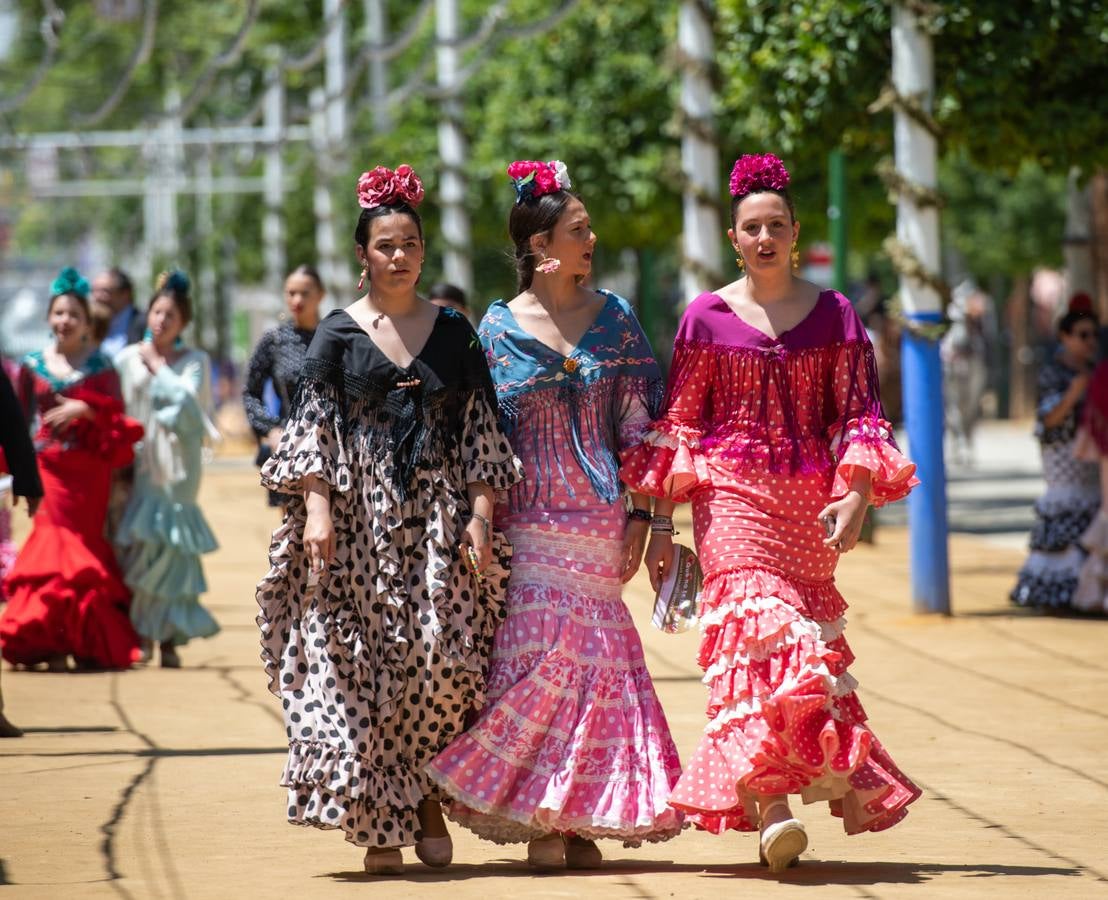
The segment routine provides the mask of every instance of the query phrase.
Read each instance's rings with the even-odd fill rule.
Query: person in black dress
[[[12,491],[14,498],[25,497],[28,515],[34,517],[43,495],[43,488],[37,468],[34,448],[22,410],[7,374],[0,367],[0,449],[13,480]],[[0,737],[22,737],[22,731],[7,719],[3,711],[4,705],[2,691],[0,691]],[[4,598],[0,592],[0,602]]]
[[[286,320],[263,335],[253,353],[247,369],[243,398],[248,421],[259,443],[257,463],[262,466],[279,443],[288,418],[298,378],[308,349],[320,320],[320,306],[325,294],[323,283],[315,268],[307,264],[299,266],[288,275],[284,290],[288,316]],[[264,394],[267,380],[271,383],[279,402],[279,411],[274,415],[266,405]],[[287,496],[270,491],[269,506],[284,506],[288,500]]]

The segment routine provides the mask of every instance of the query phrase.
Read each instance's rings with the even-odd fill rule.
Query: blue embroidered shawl
[[[627,301],[609,291],[598,291],[606,300],[597,318],[567,357],[525,332],[503,299],[492,302],[478,329],[495,386],[502,425],[513,446],[523,433],[529,440],[519,442],[534,447],[536,458],[524,459],[527,479],[513,488],[509,501],[513,513],[550,503],[555,483],[575,497],[572,482],[566,471],[567,452],[584,473],[596,497],[609,504],[620,498],[619,452],[639,442],[646,427],[659,413],[664,385],[647,339]],[[570,446],[559,445],[555,437],[559,423],[562,435],[569,435]]]

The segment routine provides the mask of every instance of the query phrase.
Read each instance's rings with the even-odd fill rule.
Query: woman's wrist
[[[665,515],[654,515],[651,520],[651,530],[652,536],[661,534],[671,537],[679,533],[674,528],[672,517]]]

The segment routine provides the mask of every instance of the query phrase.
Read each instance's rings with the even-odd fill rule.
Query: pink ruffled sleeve
[[[697,344],[679,339],[676,344],[661,418],[651,423],[641,441],[622,454],[621,478],[630,490],[682,502],[688,501],[697,489],[710,483],[708,468],[700,443],[703,432],[703,415],[710,389],[710,354]]]
[[[871,471],[871,503],[876,507],[904,498],[919,481],[915,476],[916,467],[899,449],[894,439],[892,425],[885,417],[880,400],[878,376],[873,348],[867,338],[843,343],[833,363],[831,388],[834,393],[837,418],[827,431],[836,462],[832,500],[841,499],[849,490],[856,466]]]

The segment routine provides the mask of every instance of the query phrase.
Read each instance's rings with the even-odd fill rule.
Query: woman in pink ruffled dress
[[[627,302],[610,292],[588,290],[579,283],[589,274],[595,239],[584,204],[572,192],[562,163],[516,162],[508,170],[518,194],[509,222],[519,273],[519,296],[492,303],[479,328],[496,389],[501,421],[525,469],[526,481],[513,487],[494,516],[514,547],[505,618],[496,631],[489,675],[488,704],[472,727],[437,756],[426,772],[451,798],[447,814],[483,838],[500,843],[528,842],[528,862],[538,868],[592,868],[602,861],[595,839],[619,839],[629,845],[668,839],[681,831],[682,817],[666,803],[680,773],[678,756],[644,661],[642,645],[620,591],[640,565],[650,519],[648,498],[632,494],[633,513],[626,513],[618,471],[620,451],[638,442],[662,400],[662,378],[647,341]]]
[[[622,475],[629,488],[659,497],[646,562],[655,586],[673,561],[670,514],[675,503],[692,501],[695,542],[706,577],[700,607],[702,637],[699,658],[709,690],[708,727],[669,802],[711,832],[761,830],[761,859],[777,872],[795,863],[808,844],[804,828],[789,809],[788,796],[798,793],[805,803],[825,799],[850,834],[884,829],[901,820],[920,790],[898,769],[870,729],[847,669],[853,657],[843,635],[845,604],[832,579],[839,554],[852,549],[867,507],[903,498],[915,483],[914,465],[899,453],[881,408],[873,349],[848,299],[793,276],[798,225],[787,189],[788,173],[776,156],[743,156],[732,171],[732,242],[746,276],[689,304],[679,328],[663,415],[624,460]]]

